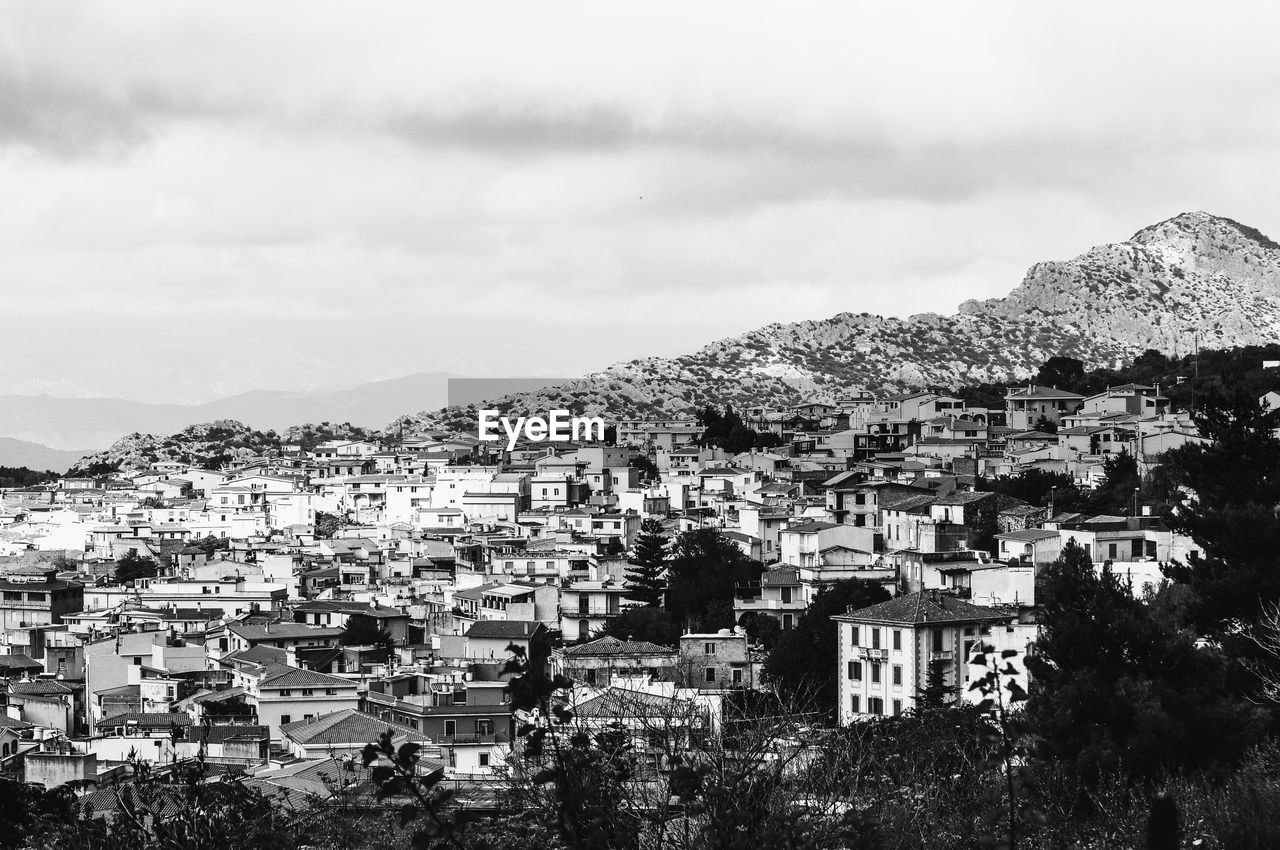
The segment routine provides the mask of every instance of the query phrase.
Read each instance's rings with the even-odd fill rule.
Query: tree
[[[191,544],[190,545],[204,553],[207,557],[211,557],[216,551],[228,551],[230,547],[230,538],[218,537],[209,535],[204,538]]]
[[[1203,556],[1166,567],[1166,575],[1191,587],[1197,597],[1192,607],[1196,627],[1203,633],[1223,638],[1231,651],[1244,651],[1234,622],[1253,623],[1264,606],[1280,599],[1280,571],[1274,554],[1280,550],[1280,518],[1276,515],[1280,499],[1280,442],[1273,434],[1280,412],[1260,410],[1254,398],[1238,393],[1211,398],[1196,418],[1202,433],[1212,441],[1207,445],[1188,444],[1162,455],[1162,470],[1174,504],[1164,519],[1174,530],[1191,536],[1203,551]]]
[[[141,556],[134,552],[130,552],[117,561],[115,572],[116,582],[122,584],[138,579],[155,577],[158,573],[156,562],[152,558]]]
[[[859,579],[849,579],[836,582],[820,591],[792,629],[781,632],[774,648],[766,660],[765,673],[781,695],[790,698],[811,697],[818,708],[828,711],[835,709],[837,699],[838,629],[830,617],[889,600],[890,593],[879,584]]]
[[[946,685],[946,674],[947,660],[939,658],[929,661],[926,673],[926,683],[918,692],[916,703],[916,709],[918,713],[942,710],[952,703],[953,689]]]
[[[732,604],[736,587],[741,584],[757,581],[763,570],[761,565],[747,556],[715,528],[701,528],[684,532],[676,538],[667,562],[668,576],[667,608],[681,625],[704,629],[710,603],[719,600]]]
[[[1138,471],[1135,457],[1123,448],[1121,452],[1107,456],[1103,463],[1104,476],[1102,481],[1088,500],[1088,510],[1094,514],[1130,515],[1134,512],[1135,492],[1140,489],[1141,480]]]
[[[635,552],[625,576],[627,585],[626,598],[637,601],[647,606],[657,606],[661,604],[667,587],[666,574],[666,550],[667,540],[662,522],[654,517],[643,520],[636,542]]]
[[[339,642],[345,646],[374,646],[388,652],[394,647],[394,639],[388,632],[384,630],[375,618],[362,614],[351,614],[348,618]]]
[[[749,640],[754,644],[762,646],[766,652],[771,651],[775,646],[782,631],[780,622],[774,617],[759,612],[749,611],[741,618],[739,625],[746,630]]]
[[[1056,434],[1058,430],[1057,424],[1044,415],[1041,415],[1034,424],[1033,430],[1049,434]]]
[[[1084,550],[1071,539],[1056,562],[1045,569],[1038,590],[1040,631],[1035,653],[1026,660],[1032,676],[1031,698],[1027,710],[1047,753],[1067,765],[1089,782],[1122,768],[1133,777],[1151,776],[1163,768],[1180,766],[1198,769],[1232,763],[1263,731],[1263,711],[1233,696],[1227,686],[1229,666],[1219,650],[1197,644],[1195,634],[1159,619],[1107,567],[1097,571]]]
[[[314,524],[316,538],[331,539],[344,527],[348,524],[345,518],[336,514],[320,511],[316,511]]]
[[[647,455],[636,455],[629,460],[628,465],[633,468],[640,470],[642,480],[647,480],[654,481],[660,479],[660,471],[652,460]]]
[[[1075,391],[1083,384],[1085,375],[1083,362],[1078,359],[1059,355],[1050,357],[1040,368],[1035,380],[1035,384],[1054,387],[1064,390]]]
[[[623,609],[619,615],[606,620],[604,634],[623,640],[645,641],[660,645],[671,647],[678,646],[681,629],[666,610],[656,607],[638,606]]]

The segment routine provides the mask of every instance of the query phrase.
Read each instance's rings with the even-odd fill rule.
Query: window
[[[858,661],[849,661],[848,664],[847,674],[849,680],[862,680],[862,664]]]
[[[324,692],[326,696],[333,696],[337,694],[336,688],[326,688]]]
[[[892,649],[899,652],[902,648],[902,635],[901,630],[894,629],[892,635]]]
[[[902,712],[902,701],[899,699],[894,699],[892,702],[892,714],[895,716],[900,716]]]
[[[596,685],[596,669],[588,669],[584,671],[584,679],[587,685]]]
[[[705,671],[705,683],[716,683],[716,668],[712,667],[708,667]]]
[[[456,720],[445,720],[443,724],[444,731],[444,735],[448,737],[452,737],[456,735]]]
[[[881,683],[881,664],[874,662],[870,663],[871,675],[871,679],[872,683]]]
[[[871,631],[872,639],[872,649],[881,649],[881,629],[877,628],[873,628]]]
[[[860,628],[857,626],[853,626],[851,630],[852,635],[851,644],[853,646],[858,646],[860,642]]]
[[[282,697],[287,697],[291,696],[291,689],[281,689],[278,694]]]
[[[868,713],[876,715],[884,715],[884,703],[883,698],[873,697],[868,699]]]
[[[304,688],[301,692],[303,696],[313,696],[313,690],[309,688]]]
[[[743,681],[743,671],[736,668],[732,670],[732,683],[735,685],[741,685]]]
[[[314,714],[304,714],[304,721],[310,721],[314,718]]]
[[[704,643],[704,655],[710,656],[716,654],[716,644],[713,642]]]
[[[1111,559],[1115,559],[1117,556],[1117,544],[1113,543],[1108,544],[1108,557]]]
[[[783,604],[792,604],[793,588],[789,587],[780,587],[781,600]]]
[[[131,663],[135,666],[140,666],[142,663],[142,657],[134,657]]]
[[[892,684],[896,686],[902,686],[902,665],[892,665]]]
[[[784,630],[791,630],[794,626],[794,615],[788,613],[783,615],[782,622],[782,626]]]
[[[476,721],[476,735],[490,735],[494,734],[494,722],[490,719],[481,719]]]
[[[860,696],[856,694],[851,696],[851,712],[855,714],[860,713],[861,706],[860,703]]]
[[[490,753],[480,753],[478,756],[478,765],[481,767],[488,767],[490,764]]]
[[[291,715],[285,714],[281,714],[281,724],[287,724],[291,722]]]
[[[940,652],[944,651],[943,642],[944,636],[942,628],[935,628],[932,632],[932,652]]]

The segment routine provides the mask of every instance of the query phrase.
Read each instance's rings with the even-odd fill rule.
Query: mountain
[[[86,451],[73,451],[54,449],[38,444],[6,437],[0,437],[0,467],[26,467],[33,470],[61,472],[72,466]]]
[[[209,468],[218,468],[238,458],[279,454],[283,444],[297,444],[308,450],[321,442],[332,439],[366,439],[373,435],[365,429],[348,423],[292,426],[279,432],[257,430],[235,420],[217,420],[212,422],[191,425],[172,435],[132,433],[116,441],[107,449],[81,457],[68,464],[71,476],[100,474],[104,472],[146,470],[159,461],[169,461]]]
[[[31,442],[61,450],[82,446],[99,447],[111,445],[120,435],[134,432],[172,434],[194,424],[223,420],[240,421],[260,430],[282,430],[300,422],[348,422],[363,426],[378,426],[408,409],[441,407],[448,402],[448,379],[455,376],[443,373],[420,373],[398,378],[373,382],[346,389],[309,392],[265,390],[249,392],[199,405],[150,404],[112,398],[77,398],[46,395],[0,395],[0,436]],[[54,469],[66,469],[70,462],[60,462]]]
[[[1140,230],[1128,241],[1096,247],[1070,260],[1036,263],[1009,296],[963,303],[955,315],[921,314],[902,319],[846,312],[825,320],[770,325],[743,335],[713,342],[694,354],[668,358],[653,357],[624,362],[549,389],[503,397],[493,405],[516,415],[560,408],[610,418],[689,414],[708,404],[788,404],[810,399],[827,400],[856,388],[881,391],[1026,379],[1051,355],[1075,356],[1091,367],[1114,365],[1152,347],[1169,353],[1187,353],[1198,334],[1201,346],[1218,348],[1267,343],[1280,339],[1280,245],[1254,229],[1225,218],[1194,211]],[[411,431],[436,427],[475,429],[474,406],[424,411],[397,419],[389,427]]]

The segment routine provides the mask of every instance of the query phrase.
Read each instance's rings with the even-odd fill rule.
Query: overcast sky
[[[904,316],[1008,292],[1035,260],[1066,258],[1188,209],[1208,209],[1280,236],[1280,71],[1272,20],[1221,4],[864,3],[852,4],[582,3],[72,3],[4,2],[0,44],[0,391],[89,392],[149,400],[196,401],[247,389],[349,384],[425,370],[481,376],[577,374],[636,356],[679,353],[769,323],[864,311]]]

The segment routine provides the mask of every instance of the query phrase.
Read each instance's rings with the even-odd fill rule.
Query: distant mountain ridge
[[[442,407],[448,402],[448,380],[459,376],[443,373],[421,373],[369,383],[346,389],[309,392],[265,390],[253,391],[198,405],[153,404],[103,397],[74,398],[43,395],[0,395],[0,435],[56,450],[108,447],[122,435],[134,432],[172,434],[192,425],[222,420],[236,420],[259,430],[281,430],[306,422],[350,422],[355,425],[377,427],[408,409]],[[0,464],[9,458],[0,448]]]
[[[7,437],[0,437],[0,466],[9,467],[25,467],[32,470],[62,472],[72,466],[86,451],[82,451],[53,449],[43,445]]]
[[[829,319],[770,325],[742,335],[717,341],[688,356],[644,358],[621,363],[550,390],[514,395],[497,400],[496,406],[516,414],[562,407],[611,418],[689,414],[708,404],[790,404],[810,399],[829,400],[854,388],[882,391],[1026,379],[1051,355],[1075,356],[1091,367],[1114,365],[1152,347],[1169,353],[1188,352],[1198,333],[1201,346],[1221,348],[1271,342],[1280,338],[1280,245],[1252,228],[1226,218],[1193,211],[1142,229],[1125,242],[1098,246],[1070,260],[1036,263],[1009,296],[964,303],[955,315],[920,314],[904,319],[845,312]],[[475,428],[473,407],[424,411],[397,419],[389,427],[411,431],[436,427]]]
[[[1114,366],[1152,348],[1171,354],[1188,353],[1198,336],[1201,347],[1221,349],[1280,341],[1280,245],[1256,230],[1227,218],[1187,212],[1139,231],[1127,241],[1095,247],[1070,260],[1033,264],[1020,284],[1003,298],[964,302],[954,316],[921,313],[904,319],[849,312],[820,320],[772,324],[739,336],[716,341],[689,355],[635,359],[541,390],[505,396],[488,403],[512,414],[540,413],[562,408],[607,419],[691,415],[706,405],[786,405],[808,400],[830,400],[855,389],[883,392],[1027,379],[1052,355],[1076,356],[1089,367]],[[429,429],[475,431],[476,405],[462,407],[432,407],[393,419],[384,431],[409,435]],[[95,456],[145,461],[157,448],[188,457],[180,434],[176,438],[150,438]],[[352,424],[373,419],[366,407],[366,415],[352,414]],[[197,455],[212,449],[202,444]]]

